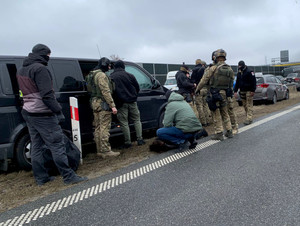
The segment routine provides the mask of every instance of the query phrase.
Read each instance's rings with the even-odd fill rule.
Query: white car
[[[178,90],[177,83],[175,76],[178,71],[171,71],[169,72],[168,72],[166,80],[164,86],[166,88],[173,91],[174,90]]]

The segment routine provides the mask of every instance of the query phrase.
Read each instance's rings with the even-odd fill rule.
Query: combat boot
[[[235,127],[232,128],[232,132],[234,136],[235,135],[238,133],[238,124],[236,124]]]
[[[233,131],[231,130],[227,130],[225,134],[225,136],[229,138],[233,138]]]
[[[203,128],[202,130],[196,133],[195,138],[197,140],[201,138],[202,137],[207,137],[208,135],[207,131]]]
[[[115,157],[120,155],[120,152],[116,152],[110,151],[109,152],[105,152],[97,153],[97,157],[98,156],[104,159],[108,157]]]
[[[238,134],[238,128],[233,128],[232,132],[234,136],[235,135]]]
[[[223,133],[222,132],[220,133],[215,134],[212,138],[212,140],[218,140],[223,141],[224,139]]]
[[[244,125],[250,125],[252,122],[252,120],[246,120],[245,122],[244,120]]]

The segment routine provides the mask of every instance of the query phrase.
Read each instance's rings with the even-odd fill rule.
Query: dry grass
[[[59,191],[71,186],[65,186],[60,177],[53,181],[41,187],[37,186],[35,183],[32,172],[20,171],[12,169],[9,173],[0,173],[0,213],[10,209]],[[93,145],[86,147],[84,151],[89,152],[83,159],[84,164],[79,167],[77,173],[82,176],[86,176],[91,179],[112,172],[116,170],[141,161],[157,154],[155,153],[149,152],[148,147],[154,138],[149,135],[149,139],[145,139],[147,145],[139,146],[134,145],[133,147],[122,152],[120,156],[116,158],[108,160],[103,160],[96,156]],[[279,111],[289,106],[296,104],[300,102],[300,92],[291,92],[289,100],[281,101],[273,105],[258,105],[254,106],[254,118],[260,117],[269,113]],[[238,122],[241,123],[245,120],[245,115],[243,107],[236,106],[236,111],[238,118]],[[214,132],[212,126],[211,126],[206,128],[210,135]],[[118,151],[115,148],[114,151]]]

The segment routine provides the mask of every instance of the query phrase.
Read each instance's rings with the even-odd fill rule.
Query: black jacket
[[[116,68],[112,74],[110,76],[113,81],[115,84],[114,99],[116,103],[117,107],[121,107],[123,103],[131,103],[136,102],[140,88],[135,76],[125,71],[124,69],[120,68]]]
[[[196,65],[192,72],[191,79],[192,82],[197,84],[197,86],[203,76],[205,68],[200,64],[199,64],[197,65]]]
[[[23,65],[24,66],[17,71],[17,78],[19,87],[23,94],[23,109],[30,114],[36,114],[43,115],[43,114],[47,115],[55,113],[60,113],[61,109],[62,109],[59,103],[57,102],[53,88],[53,84],[52,77],[49,70],[46,68],[47,62],[44,58],[34,53],[30,53],[24,60]]]
[[[254,72],[251,70],[246,66],[243,70],[239,70],[238,74],[237,72],[237,77],[235,86],[234,88],[234,92],[237,92],[239,88],[240,90],[241,91],[248,91],[255,92],[256,88],[256,78]]]
[[[186,76],[185,72],[179,70],[176,74],[175,76],[177,83],[178,89],[179,87],[178,93],[183,94],[189,94],[193,92],[194,88],[194,83],[192,83],[191,79],[190,79]]]

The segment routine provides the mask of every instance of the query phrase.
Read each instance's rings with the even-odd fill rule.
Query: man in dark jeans
[[[46,45],[40,44],[36,44],[33,48],[31,53],[24,60],[23,67],[18,70],[17,77],[19,87],[23,94],[23,103],[22,115],[27,124],[31,140],[31,160],[34,177],[38,185],[42,185],[54,179],[54,177],[49,176],[47,169],[45,167],[45,161],[43,155],[45,145],[51,152],[54,161],[59,171],[63,178],[65,184],[74,184],[88,179],[86,178],[80,177],[70,168],[67,157],[63,132],[59,124],[59,123],[64,121],[64,117],[61,111],[61,106],[57,101],[54,94],[52,77],[47,67],[51,51]]]
[[[197,143],[194,139],[198,139],[203,136],[208,136],[206,130],[202,128],[202,126],[200,122],[187,102],[185,101],[183,96],[171,91],[167,91],[166,96],[168,103],[166,107],[163,123],[164,127],[157,130],[157,136],[159,140],[175,145],[179,150],[177,151],[183,151],[185,145],[187,140],[190,144],[189,148],[192,149],[196,147]]]
[[[122,148],[128,148],[132,146],[129,125],[128,120],[130,119],[133,121],[137,138],[137,144],[140,145],[146,144],[145,143],[142,137],[142,127],[140,119],[140,113],[137,104],[137,99],[140,88],[135,76],[125,71],[125,66],[123,61],[119,60],[114,64],[114,72],[110,76],[115,84],[115,88],[114,97],[117,109],[118,109],[117,116],[122,130],[124,135],[125,142]]]

